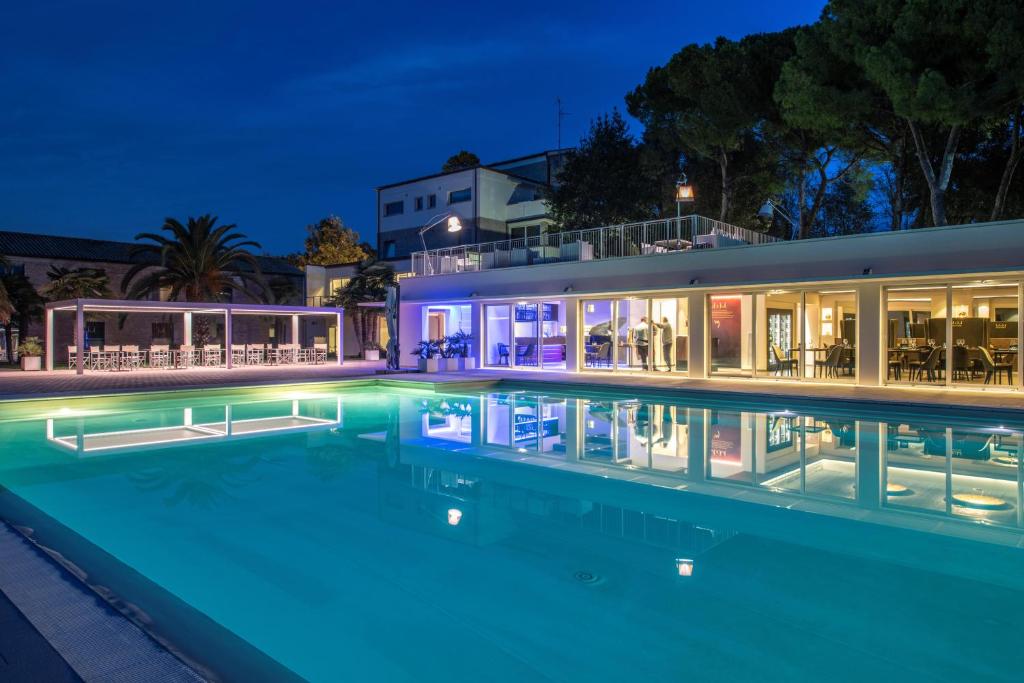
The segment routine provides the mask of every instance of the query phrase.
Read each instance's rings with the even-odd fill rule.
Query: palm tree
[[[0,286],[6,294],[9,313],[9,322],[5,326],[6,343],[8,362],[14,363],[13,327],[18,327],[21,337],[26,334],[30,321],[42,319],[44,308],[44,301],[35,288],[25,275],[19,272],[5,272],[0,278]]]
[[[352,320],[355,333],[360,345],[360,350],[364,349],[367,343],[376,342],[377,319],[383,314],[381,309],[362,306],[357,304],[384,301],[388,288],[396,285],[397,279],[394,269],[390,265],[378,262],[373,259],[369,259],[361,263],[355,276],[348,282],[346,286],[335,291],[327,300],[328,305],[343,307]]]
[[[113,297],[109,285],[109,278],[103,270],[91,268],[75,268],[71,269],[59,266],[55,266],[50,268],[47,274],[51,281],[41,289],[41,293],[51,300],[56,301],[84,298],[93,298],[100,299]]]
[[[236,230],[234,224],[216,226],[217,216],[204,215],[197,218],[188,218],[186,226],[173,218],[166,218],[161,229],[171,236],[153,233],[139,233],[134,238],[152,240],[152,244],[145,243],[134,246],[130,252],[132,257],[149,257],[133,266],[124,276],[121,287],[129,298],[140,299],[165,289],[169,291],[169,300],[176,300],[183,294],[187,302],[222,300],[229,291],[250,292],[248,285],[260,285],[262,278],[257,261],[247,247],[260,248],[259,244]],[[247,265],[251,270],[242,270]]]

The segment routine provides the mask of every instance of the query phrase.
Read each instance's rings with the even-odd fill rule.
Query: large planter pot
[[[455,369],[455,364],[454,359],[446,358],[437,358],[437,364],[438,372],[445,372],[450,371]]]
[[[475,369],[475,358],[460,358],[453,359],[455,362],[455,368],[460,371],[465,370],[470,370]]]
[[[363,352],[363,356],[364,360],[371,361],[380,361],[380,349],[365,349]]]
[[[418,358],[418,368],[420,372],[438,372],[439,370],[438,364],[439,358]]]
[[[22,370],[27,371],[37,371],[41,370],[41,356],[21,356],[20,361]]]

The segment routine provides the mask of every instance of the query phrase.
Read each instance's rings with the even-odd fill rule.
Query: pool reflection
[[[909,419],[865,419],[842,413],[723,409],[628,398],[617,400],[566,397],[526,392],[503,392],[447,399],[440,407],[434,399],[409,399],[414,408],[428,415],[419,431],[402,436],[451,450],[445,443],[462,443],[472,455],[523,460],[605,476],[631,477],[641,473],[664,479],[665,485],[702,484],[710,493],[741,487],[754,491],[878,510],[920,513],[1011,528],[1024,527],[1021,503],[1024,478],[1020,455],[1024,442],[1020,428],[947,425]]]

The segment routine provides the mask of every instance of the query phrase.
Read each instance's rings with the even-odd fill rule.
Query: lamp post
[[[681,209],[683,204],[692,204],[695,200],[694,188],[688,181],[686,174],[684,172],[676,182],[676,187],[675,198],[677,205],[677,219],[681,218]]]
[[[430,230],[443,222],[447,221],[447,231],[451,233],[459,232],[463,229],[459,217],[449,212],[444,212],[430,219],[418,232],[423,247],[424,257],[429,263],[429,258],[426,252],[428,251],[425,239],[425,234]],[[433,274],[433,268],[431,263],[430,268],[431,274]]]

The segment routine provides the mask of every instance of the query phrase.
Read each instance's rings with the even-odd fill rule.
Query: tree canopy
[[[373,255],[370,246],[360,242],[358,233],[345,225],[342,219],[333,214],[307,226],[307,236],[305,240],[305,251],[290,258],[298,266],[313,265],[335,265],[360,262]]]
[[[566,229],[598,226],[632,221],[648,214],[656,203],[656,192],[643,169],[640,146],[629,132],[625,120],[617,110],[595,120],[577,148],[568,152],[550,198],[551,211],[557,222]]]
[[[567,227],[664,216],[672,206],[673,181],[684,172],[697,189],[695,211],[746,227],[758,227],[757,209],[769,198],[788,210],[793,226],[778,218],[770,228],[783,236],[796,238],[850,231],[856,222],[862,232],[994,219],[1024,213],[1024,182],[1017,171],[1024,153],[1024,4],[1009,0],[829,0],[818,21],[810,25],[681,47],[665,64],[653,67],[625,99],[628,112],[643,125],[640,141],[617,145],[615,175],[596,162],[589,170],[578,160],[594,157],[595,128],[572,155],[576,167],[567,166],[552,200],[555,214]],[[624,183],[604,187],[602,180],[612,175]],[[629,202],[617,192],[629,186],[635,201]],[[640,177],[655,196],[631,183]],[[609,209],[593,195],[607,192]]]
[[[449,157],[440,170],[444,173],[451,172],[468,168],[472,168],[480,165],[480,158],[475,154],[465,150],[460,150],[459,152]]]

